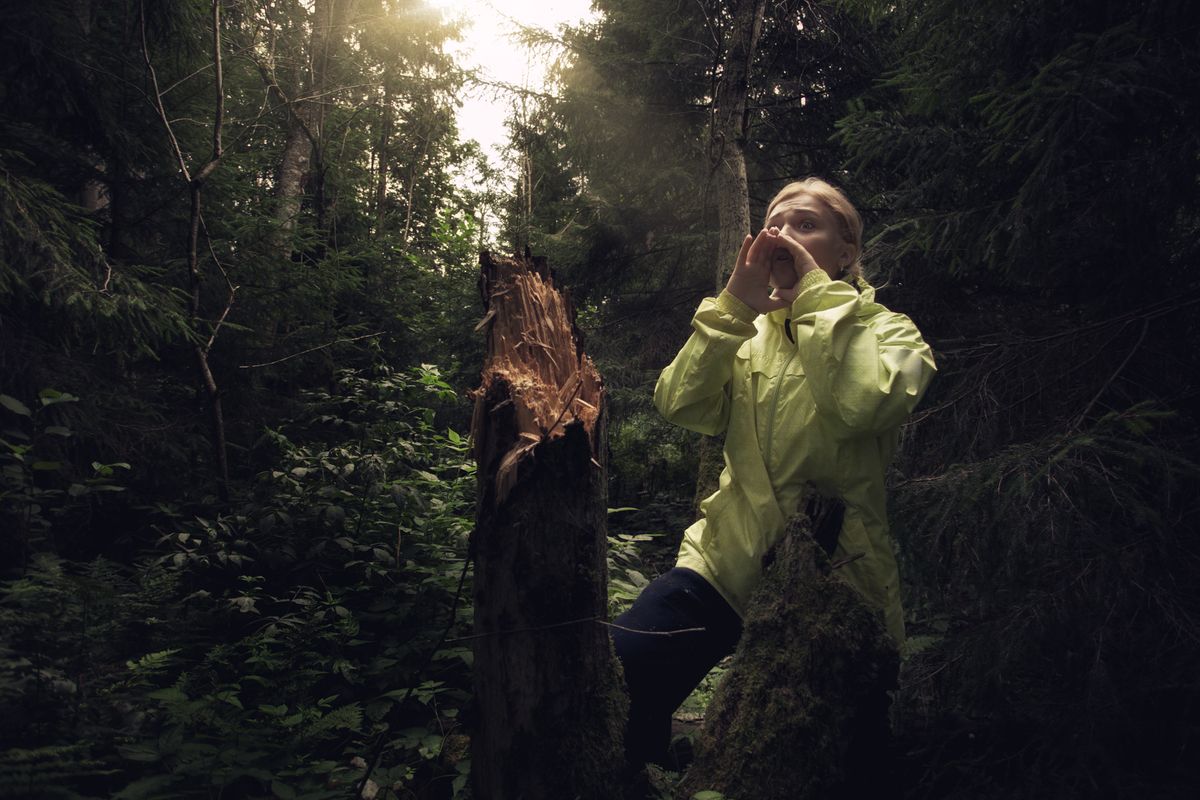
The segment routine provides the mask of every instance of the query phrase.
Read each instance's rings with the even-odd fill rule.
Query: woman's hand
[[[790,306],[796,296],[795,286],[801,276],[817,266],[802,244],[777,228],[762,229],[756,237],[746,236],[744,240],[733,272],[725,289],[760,314]],[[777,253],[781,249],[787,252]]]
[[[783,229],[773,228],[769,230],[775,233],[776,251],[774,255],[777,261],[781,258],[779,251],[787,252],[786,258],[790,258],[796,277],[796,283],[811,271],[822,268],[816,261],[805,246],[793,235],[794,231],[786,225]]]

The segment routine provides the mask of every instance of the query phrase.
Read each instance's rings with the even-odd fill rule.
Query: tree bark
[[[283,151],[280,159],[276,187],[276,240],[280,256],[286,260],[291,258],[293,237],[301,209],[305,179],[308,173],[313,149],[313,144],[307,133],[305,124],[298,109],[290,121]]]
[[[732,21],[726,41],[725,56],[714,91],[710,128],[709,155],[719,222],[714,281],[715,292],[722,289],[739,253],[743,239],[751,231],[745,151],[749,131],[748,100],[750,71],[762,26],[767,0],[738,0],[732,12]],[[719,438],[705,437],[700,441],[694,508],[698,509],[701,501],[715,490],[723,464],[722,442]]]
[[[792,518],[782,539],[772,551],[762,580],[752,599],[732,668],[725,674],[707,710],[704,728],[696,744],[696,760],[678,789],[677,797],[690,798],[697,790],[714,789],[729,797],[788,800],[881,795],[886,784],[887,690],[894,688],[900,659],[894,642],[886,633],[881,615],[867,606],[854,589],[840,579],[813,533],[815,523],[802,513]]]
[[[493,799],[614,798],[623,757],[622,737],[628,705],[607,627],[605,397],[598,373],[581,348],[568,298],[555,288],[543,259],[496,259],[485,253],[481,258],[488,345],[481,387],[477,390],[473,426],[479,481],[477,524],[473,542],[475,623],[474,667],[477,720],[472,739],[472,781],[474,797]]]
[[[384,234],[386,222],[387,182],[389,167],[389,144],[392,132],[392,97],[386,77],[381,90],[380,115],[380,132],[376,154],[377,160],[376,193],[375,202],[376,224],[374,237],[379,240]]]
[[[312,16],[307,78],[299,80],[295,98],[285,98],[290,117],[287,135],[277,174],[276,195],[276,215],[277,247],[284,258],[292,258],[292,242],[301,209],[305,186],[313,172],[311,164],[320,162],[324,122],[329,89],[329,74],[334,51],[345,39],[347,26],[357,0],[314,0]],[[282,94],[272,74],[269,84],[274,91]],[[323,178],[317,169],[317,180]]]
[[[714,174],[719,225],[719,235],[715,276],[715,285],[718,291],[723,287],[726,273],[732,269],[744,237],[751,228],[748,204],[748,182],[744,155],[749,132],[748,100],[750,71],[762,26],[766,0],[738,0],[733,11],[733,20],[727,40],[726,54],[714,95],[709,151],[712,170]]]

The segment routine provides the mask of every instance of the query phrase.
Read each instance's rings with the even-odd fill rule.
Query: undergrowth
[[[307,396],[309,414],[265,433],[256,448],[271,465],[257,476],[252,493],[225,511],[160,504],[153,516],[153,542],[130,567],[101,558],[77,562],[48,548],[60,520],[71,520],[98,490],[114,485],[114,474],[80,478],[35,452],[46,438],[66,436],[6,402],[3,513],[6,527],[23,537],[14,547],[28,552],[24,568],[10,566],[0,593],[0,711],[8,722],[0,735],[0,796],[154,798],[269,796],[284,798],[345,797],[371,764],[374,784],[411,797],[435,782],[447,784],[446,796],[462,792],[469,766],[458,717],[468,700],[471,654],[467,647],[443,646],[431,657],[443,631],[469,628],[468,603],[449,613],[462,576],[471,525],[474,477],[465,439],[454,431],[435,431],[432,407],[453,394],[432,366],[401,373],[379,368],[341,373],[333,387]]]

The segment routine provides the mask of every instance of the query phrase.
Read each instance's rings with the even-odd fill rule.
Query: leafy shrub
[[[78,564],[48,553],[37,554],[25,575],[4,584],[0,604],[5,636],[0,644],[0,705],[15,721],[3,738],[8,751],[0,768],[0,794],[56,797],[109,792],[120,798],[239,796],[344,797],[370,761],[381,763],[372,780],[412,792],[441,773],[461,789],[467,768],[456,718],[468,697],[470,650],[439,646],[443,633],[470,622],[467,604],[453,602],[464,579],[474,481],[463,436],[434,430],[432,406],[454,396],[435,368],[427,366],[410,371],[340,372],[335,388],[306,397],[310,415],[266,433],[258,445],[271,465],[258,476],[252,496],[226,512],[161,508],[157,547],[129,570],[101,560]],[[61,505],[68,494],[47,499]]]

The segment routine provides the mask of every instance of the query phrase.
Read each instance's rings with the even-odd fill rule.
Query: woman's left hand
[[[792,265],[796,275],[796,286],[806,274],[820,267],[806,248],[791,233],[786,226],[782,229],[774,228],[768,229],[774,234],[773,239],[776,248],[784,248],[791,257]]]

